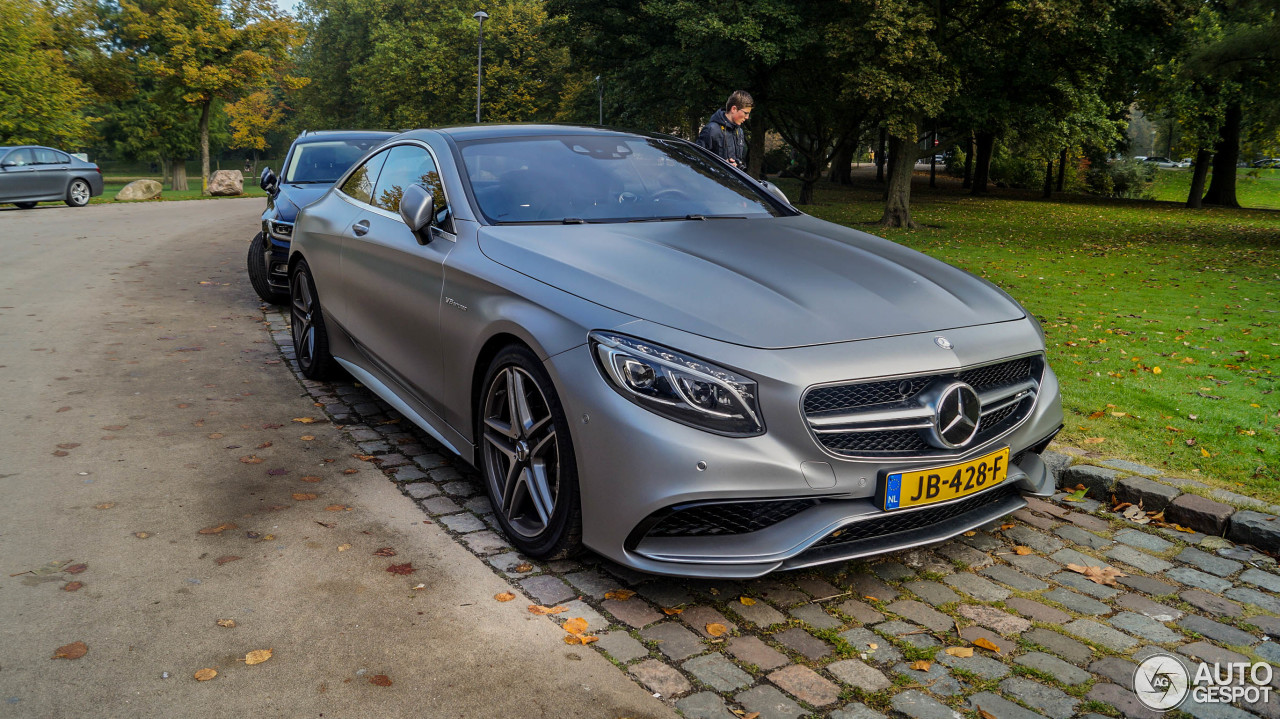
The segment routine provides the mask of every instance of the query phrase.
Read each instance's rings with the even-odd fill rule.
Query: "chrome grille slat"
[[[1035,403],[1044,366],[1043,355],[1033,355],[943,373],[812,387],[804,394],[802,405],[813,436],[820,445],[837,456],[882,459],[912,459],[946,456],[955,452],[936,448],[925,439],[926,431],[931,425],[932,415],[916,396],[937,383],[966,382],[977,392],[982,403],[982,420],[977,434],[966,449],[977,447],[1010,431],[1027,417]]]

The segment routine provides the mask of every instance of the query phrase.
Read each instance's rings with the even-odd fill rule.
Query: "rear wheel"
[[[87,182],[82,179],[76,179],[71,182],[68,188],[66,200],[67,205],[73,207],[82,207],[88,204],[91,196],[91,191]]]
[[[266,236],[260,231],[255,236],[251,242],[246,259],[247,271],[252,287],[260,298],[264,301],[272,304],[283,305],[289,301],[290,297],[289,293],[280,292],[272,288],[268,280],[268,262],[267,255],[268,247]]]
[[[519,345],[507,347],[493,360],[485,378],[477,430],[480,441],[485,485],[496,515],[507,536],[521,553],[540,559],[569,557],[581,550],[581,515],[575,459],[567,421],[551,381],[535,354]]]
[[[18,202],[13,204],[20,209],[32,209],[39,203],[35,202]]]
[[[309,273],[309,268],[305,260],[300,260],[291,274],[290,285],[291,313],[291,330],[296,358],[303,375],[310,379],[318,380],[328,378],[335,373],[336,361],[330,353],[324,317],[314,282]]]

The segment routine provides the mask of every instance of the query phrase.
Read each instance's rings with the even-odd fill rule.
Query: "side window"
[[[374,186],[380,172],[387,158],[388,152],[384,151],[375,155],[354,171],[340,189],[345,194],[354,199],[364,203],[372,204]]]
[[[16,166],[25,166],[34,164],[34,153],[29,149],[19,149],[10,153],[4,158],[4,162],[11,163]]]
[[[70,156],[60,152],[55,152],[56,158],[56,162],[59,164],[69,164],[71,160]]]
[[[413,184],[422,184],[432,192],[436,214],[436,223],[443,229],[451,232],[447,202],[438,171],[432,158],[428,151],[416,145],[401,145],[390,149],[387,161],[378,180],[372,204],[393,213],[398,213],[400,202],[406,188]]]
[[[37,164],[46,165],[61,164],[59,157],[59,153],[53,150],[44,148],[37,148],[34,150]]]

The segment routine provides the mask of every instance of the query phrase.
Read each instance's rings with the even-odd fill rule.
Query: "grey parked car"
[[[11,203],[22,209],[29,209],[42,201],[62,201],[72,207],[84,207],[92,197],[103,193],[103,179],[98,165],[78,159],[60,150],[37,146],[19,146],[15,147],[0,147],[0,203]]]
[[[688,576],[746,577],[906,548],[952,537],[1025,506],[1024,494],[1049,495],[1055,482],[1039,456],[1063,422],[1057,380],[1047,364],[1040,325],[1011,296],[984,280],[886,240],[803,215],[776,192],[689,143],[672,137],[563,126],[475,126],[410,132],[395,137],[348,170],[329,192],[299,213],[289,256],[292,328],[299,363],[307,377],[321,377],[340,366],[482,472],[498,520],[516,549],[533,557],[565,556],[584,546],[643,572]]]

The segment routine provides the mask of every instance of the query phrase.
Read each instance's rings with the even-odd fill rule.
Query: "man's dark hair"
[[[724,109],[727,112],[734,107],[741,109],[746,109],[754,107],[754,101],[751,95],[747,92],[743,90],[737,90],[731,94],[725,104]]]

